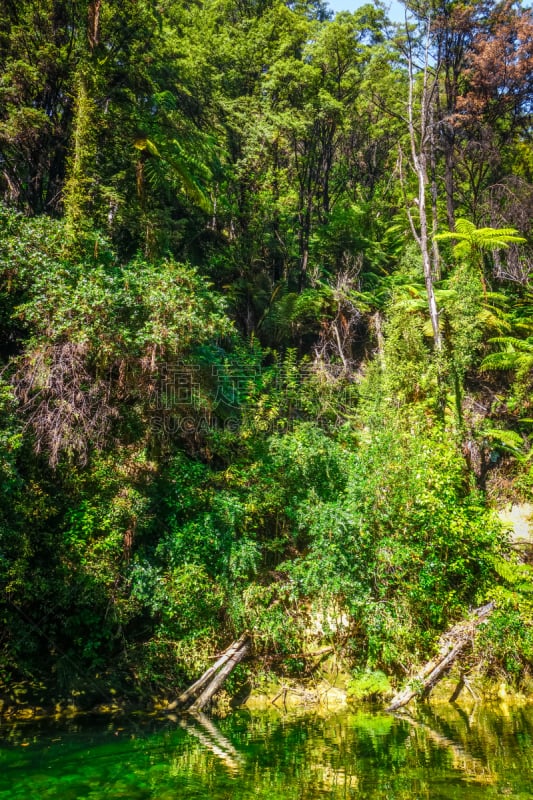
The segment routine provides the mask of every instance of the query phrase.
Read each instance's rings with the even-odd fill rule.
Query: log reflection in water
[[[441,733],[427,723],[416,719],[406,712],[393,714],[397,719],[405,721],[415,728],[424,731],[430,740],[438,746],[448,750],[452,755],[452,764],[454,768],[462,772],[468,780],[484,784],[493,784],[497,779],[497,775],[488,764],[478,757],[471,755],[463,745],[456,742],[448,736]]]
[[[201,712],[189,714],[186,717],[176,718],[182,728],[200,741],[202,745],[216,756],[230,772],[235,773],[239,772],[243,764],[243,758],[233,745],[219,730],[211,719]]]

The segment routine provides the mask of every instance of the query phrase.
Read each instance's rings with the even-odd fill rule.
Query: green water
[[[418,712],[416,718],[400,719],[382,713],[290,714],[239,711],[220,721],[204,717],[185,720],[156,719],[140,715],[109,719],[78,719],[69,723],[20,724],[0,727],[0,800],[27,800],[49,798],[60,800],[127,798],[131,800],[225,799],[310,800],[317,798],[458,799],[533,798],[533,709],[476,708],[467,713],[451,706]]]

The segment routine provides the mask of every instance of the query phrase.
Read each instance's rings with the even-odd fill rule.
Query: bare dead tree
[[[323,323],[319,339],[315,347],[315,365],[325,369],[329,376],[336,378],[341,375],[350,376],[356,367],[352,352],[352,347],[356,332],[362,318],[362,313],[350,294],[359,287],[359,276],[362,265],[362,259],[345,256],[344,267],[338,274],[333,292],[333,296],[336,306],[336,313],[334,318]]]
[[[428,163],[432,132],[432,105],[437,83],[437,75],[430,70],[429,55],[431,36],[431,18],[427,17],[426,24],[422,71],[422,86],[420,100],[420,112],[416,114],[415,103],[415,93],[416,81],[414,55],[414,44],[409,24],[406,17],[407,52],[409,81],[407,115],[411,160],[411,164],[418,180],[418,227],[415,223],[411,208],[407,207],[407,212],[412,232],[421,252],[426,290],[427,291],[429,312],[436,350],[442,350],[442,340],[439,327],[439,317],[434,288],[434,277],[439,268],[432,263],[427,207]]]
[[[509,176],[503,180],[491,186],[487,194],[487,214],[491,226],[496,228],[505,227],[513,227],[519,230],[521,234],[530,239],[533,232],[533,187],[525,180],[519,176]],[[501,251],[493,251],[494,274],[496,278],[517,283],[525,287],[530,286],[533,273],[533,253],[531,247],[511,245],[505,252],[504,258]]]
[[[27,426],[33,430],[36,452],[47,452],[51,466],[55,467],[62,452],[68,452],[76,455],[82,463],[86,462],[91,447],[102,448],[107,439],[112,420],[118,416],[118,412],[111,402],[109,382],[95,377],[88,365],[88,344],[75,342],[65,342],[60,344],[46,344],[29,351],[21,361],[13,379],[16,395],[20,401],[22,414],[25,418]]]

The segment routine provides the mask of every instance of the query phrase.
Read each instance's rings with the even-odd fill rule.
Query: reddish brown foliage
[[[466,68],[464,72],[468,89],[457,101],[457,112],[454,119],[455,124],[475,123],[483,118],[491,122],[505,118],[513,125],[531,113],[533,89],[533,11],[522,7],[513,0],[508,0],[504,4],[497,6],[490,16],[487,27],[475,36],[469,53],[466,58]]]

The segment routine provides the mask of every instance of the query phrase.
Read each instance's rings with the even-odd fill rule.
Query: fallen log
[[[186,707],[189,703],[193,701],[199,693],[216,674],[221,667],[223,666],[246,641],[247,638],[244,634],[240,639],[235,641],[224,651],[213,665],[205,671],[201,677],[186,690],[174,701],[168,705],[167,711],[171,711],[177,709]]]
[[[473,689],[470,684],[464,672],[461,672],[459,680],[452,694],[449,699],[449,703],[454,703],[459,696],[463,688],[467,687],[466,688],[475,702],[479,702],[480,698]]]
[[[188,707],[192,710],[199,710],[203,709],[237,664],[242,660],[249,650],[249,644],[247,636],[243,635],[240,639],[235,641],[224,651],[213,665],[204,672],[202,676],[189,687],[174,701],[167,706],[166,711],[183,710]]]
[[[220,670],[207,685],[191,706],[189,710],[195,712],[203,710],[236,666],[248,654],[250,647],[249,641],[245,640],[238,649],[236,649]]]
[[[441,680],[457,658],[470,642],[477,627],[490,615],[494,608],[494,602],[474,610],[471,619],[459,623],[442,636],[439,642],[439,651],[436,657],[427,662],[415,676],[411,678],[406,687],[397,693],[388,707],[387,711],[394,711],[406,705],[417,695],[427,697],[436,684]]]

